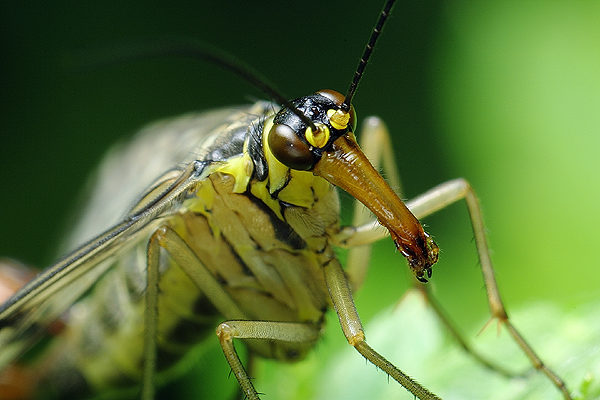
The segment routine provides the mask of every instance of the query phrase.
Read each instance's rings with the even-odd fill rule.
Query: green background
[[[596,255],[600,217],[600,161],[600,3],[593,1],[518,1],[478,2],[455,1],[397,4],[354,101],[360,119],[368,114],[381,116],[390,127],[407,198],[451,178],[466,177],[481,199],[500,288],[509,311],[534,303],[552,304],[565,316],[598,298],[600,291],[600,264]],[[91,57],[116,47],[153,41],[171,35],[199,39],[231,53],[258,69],[290,97],[297,97],[325,87],[345,91],[380,7],[379,2],[320,1],[290,2],[119,2],[75,3],[59,2],[0,5],[2,53],[2,143],[0,147],[0,253],[37,266],[47,265],[58,256],[55,250],[78,204],[86,177],[112,142],[125,139],[147,122],[185,112],[242,103],[265,96],[249,85],[215,66],[171,58],[87,69],[74,68],[72,59]],[[487,316],[487,305],[464,204],[457,204],[424,221],[443,251],[430,286],[471,339]],[[357,295],[358,310],[367,322],[382,308],[395,303],[409,285],[407,267],[388,240],[377,245],[366,288]],[[345,345],[335,319],[327,326],[332,336],[316,349]],[[565,323],[561,319],[536,314],[530,317],[550,331]],[[216,358],[215,369],[224,362]]]

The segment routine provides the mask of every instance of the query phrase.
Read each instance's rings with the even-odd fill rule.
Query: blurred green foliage
[[[410,292],[398,305],[384,310],[367,325],[370,341],[375,348],[385,349],[386,355],[409,374],[446,400],[481,399],[497,400],[518,399],[536,400],[561,399],[562,395],[541,375],[532,371],[526,358],[512,341],[506,332],[497,333],[494,324],[474,338],[475,348],[500,365],[514,372],[531,371],[524,378],[507,379],[486,369],[476,362],[446,336],[436,317],[417,292]],[[536,349],[543,354],[548,365],[568,381],[572,393],[578,400],[591,400],[600,398],[600,316],[598,307],[584,307],[568,316],[549,304],[536,303],[514,312],[513,317],[532,340]],[[261,387],[264,392],[277,399],[388,399],[409,400],[415,398],[392,380],[388,383],[384,374],[369,365],[347,345],[344,350],[331,355],[318,348],[305,365],[280,366],[269,365],[262,371],[267,378]],[[282,385],[287,376],[293,376],[303,384]],[[552,330],[547,329],[548,320],[564,321]]]
[[[540,354],[561,364],[565,357],[577,365],[577,340],[598,328],[574,317],[582,306],[597,300],[600,293],[600,264],[594,251],[598,236],[600,193],[598,150],[600,146],[600,3],[593,1],[504,1],[492,2],[439,2],[398,3],[355,99],[358,116],[381,115],[391,128],[407,198],[444,181],[462,175],[477,189],[483,208],[499,284],[509,311],[517,309],[524,336],[532,340],[538,331],[562,332],[581,328],[581,336],[556,335],[570,343],[550,340]],[[235,54],[260,70],[292,98],[327,86],[344,92],[380,6],[377,2],[339,2],[228,2],[220,4],[173,2],[158,4],[143,2],[88,3],[36,2],[2,4],[2,87],[3,121],[0,172],[2,182],[0,255],[11,256],[42,267],[54,261],[61,234],[68,230],[88,174],[112,142],[123,140],[146,122],[184,112],[241,103],[263,96],[252,87],[218,68],[175,58],[87,69],[72,68],[65,60],[118,46],[149,42],[170,35],[200,39]],[[471,339],[487,316],[487,306],[465,207],[461,203],[424,220],[443,251],[431,284],[436,295]],[[371,270],[364,288],[357,295],[358,309],[366,322],[398,300],[409,284],[407,268],[389,241],[376,244]],[[347,348],[334,316],[330,316],[327,336],[304,366],[289,375],[276,377],[282,388],[298,394],[314,393],[313,381],[301,379],[324,365],[316,355]],[[201,379],[198,374],[190,381],[214,394],[227,380],[227,370],[217,350],[200,363],[222,378]],[[586,373],[567,370],[574,390]],[[445,380],[443,372],[426,371],[413,374],[425,383],[429,374]],[[550,317],[526,306],[533,303],[554,309]],[[434,336],[426,341],[441,341],[454,352],[455,344]],[[437,368],[439,362],[424,360],[423,367]],[[356,379],[348,379],[347,390],[359,385]],[[355,355],[365,372],[374,370]],[[419,348],[426,352],[428,344],[417,338]],[[377,374],[382,388],[389,388],[383,376]],[[392,349],[378,348],[386,356]],[[404,368],[404,355],[396,360]],[[193,387],[189,380],[181,391]]]

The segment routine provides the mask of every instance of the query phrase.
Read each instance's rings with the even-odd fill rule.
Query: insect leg
[[[167,226],[163,226],[155,233],[160,247],[164,248],[176,263],[188,276],[206,296],[220,313],[230,319],[247,319],[247,316],[241,311],[237,305],[216,279],[198,258],[182,237],[171,228]]]
[[[354,291],[361,285],[367,271],[370,254],[371,244],[387,236],[388,232],[384,229],[365,211],[365,207],[359,202],[355,202],[354,217],[352,226],[343,228],[336,238],[337,243],[344,247],[350,247],[346,270]],[[376,168],[383,163],[383,172],[393,188],[399,193],[400,189],[400,179],[392,149],[389,131],[382,120],[376,117],[368,117],[363,124],[361,134],[361,147],[369,159]],[[472,348],[446,314],[441,306],[433,297],[427,286],[422,285],[414,279],[415,286],[427,300],[450,333],[466,352],[470,354],[478,361],[488,368],[508,377],[513,377],[522,375],[509,371],[487,359]],[[418,199],[407,204],[413,213],[419,218],[445,207],[448,203],[439,204],[437,208],[423,215],[419,215],[413,208],[417,206]]]
[[[400,180],[391,144],[389,132],[387,128],[381,119],[377,117],[368,117],[364,121],[361,127],[360,140],[360,146],[364,153],[376,169],[380,169],[382,163],[384,174],[390,185],[401,198],[401,191]],[[346,270],[353,290],[357,290],[363,283],[368,269],[371,252],[371,244],[351,247],[348,253],[348,260],[346,264]],[[355,199],[354,206],[352,226],[357,227],[365,224],[372,219],[372,215],[362,203]],[[386,231],[382,227],[381,231]]]
[[[414,288],[422,294],[428,305],[432,308],[439,319],[461,347],[478,362],[487,368],[508,378],[513,378],[526,376],[527,372],[517,373],[510,371],[488,359],[475,350],[461,334],[454,323],[449,317],[441,305],[433,295],[429,286],[421,284],[414,278]]]
[[[331,259],[324,267],[325,278],[332,302],[338,315],[342,329],[349,343],[361,354],[369,361],[389,375],[403,386],[415,396],[422,400],[439,399],[436,395],[432,393],[400,370],[373,349],[366,343],[364,333],[361,322],[355,307],[350,288],[342,267],[336,259]]]
[[[174,261],[202,291],[222,315],[231,320],[221,323],[217,329],[217,334],[226,358],[244,393],[250,400],[259,398],[233,346],[233,339],[251,339],[274,340],[295,343],[309,343],[317,340],[320,330],[315,326],[299,323],[254,321],[249,320],[215,278],[205,267],[182,237],[177,234],[172,228],[165,226],[158,229],[153,235],[150,241],[148,253],[149,263],[147,301],[148,309],[156,309],[156,301],[158,286],[158,268],[151,268],[158,265],[160,248],[164,249]],[[145,338],[145,348],[146,364],[144,372],[144,393],[152,393],[152,377],[154,373],[153,361],[156,352],[155,341],[157,318],[157,311],[146,311],[147,315]]]
[[[234,348],[233,339],[255,339],[271,341],[274,340],[300,344],[307,343],[311,343],[317,340],[319,336],[319,330],[316,326],[307,324],[288,322],[230,320],[222,323],[217,328],[216,332],[225,356],[245,395],[248,399],[255,400],[259,399],[258,395]]]
[[[246,373],[251,380],[254,375],[256,368],[256,362],[257,356],[252,352],[248,352],[247,357],[245,368]],[[236,399],[244,399],[247,397],[242,387],[238,383],[237,393],[231,398]]]
[[[142,400],[152,400],[154,396],[154,379],[156,372],[156,347],[158,319],[158,293],[160,258],[160,250],[165,249],[175,262],[203,292],[220,312],[229,318],[245,318],[245,316],[213,276],[204,266],[195,254],[180,236],[169,227],[164,226],[157,229],[150,238],[147,253],[147,287],[145,295],[146,304],[145,315],[144,348],[144,365],[142,377]]]
[[[148,243],[147,252],[147,281],[145,295],[145,300],[146,304],[144,316],[144,350],[141,393],[141,400],[150,400],[154,399],[154,381],[156,369],[156,352],[158,305],[158,292],[160,257],[160,244],[158,240],[159,231],[156,231],[151,237]]]
[[[473,230],[480,263],[489,303],[491,315],[505,326],[512,338],[529,359],[535,369],[539,370],[546,375],[563,395],[565,399],[572,399],[563,380],[548,368],[511,322],[501,300],[495,277],[485,234],[485,229],[479,203],[474,191],[465,179],[456,179],[441,184],[411,201],[406,204],[417,218],[422,218],[444,208],[450,204],[462,199],[466,202]],[[440,314],[442,321],[445,318]]]
[[[413,279],[414,286],[425,298],[427,302],[432,308],[442,323],[462,348],[476,360],[487,368],[500,374],[507,377],[515,377],[527,375],[524,373],[517,373],[510,371],[486,358],[473,348],[463,336],[444,310],[440,303],[436,300],[428,286],[422,284],[415,279]],[[434,189],[421,196],[407,203],[412,212],[419,218],[422,218],[430,213],[422,216],[412,207],[416,207],[421,197],[425,197],[429,193],[436,190]],[[442,208],[447,206],[450,203],[443,203]],[[435,208],[431,213],[436,211],[440,208]],[[461,199],[457,198],[454,201]]]

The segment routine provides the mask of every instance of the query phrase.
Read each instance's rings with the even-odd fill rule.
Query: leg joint
[[[216,334],[220,341],[222,342],[227,341],[231,342],[233,339],[237,334],[237,332],[235,328],[225,322],[221,323],[220,323],[216,329]]]
[[[359,332],[349,337],[348,336],[348,340],[349,344],[355,347],[359,344],[365,341],[365,336],[363,331],[359,331]]]

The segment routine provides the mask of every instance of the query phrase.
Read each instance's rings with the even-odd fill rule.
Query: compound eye
[[[293,129],[286,125],[282,124],[275,124],[271,129],[268,136],[268,144],[272,153],[280,162],[289,167],[298,170],[308,170],[312,168],[314,164],[314,159],[308,145],[299,138]]]
[[[323,89],[316,92],[316,94],[318,94],[329,99],[335,103],[338,107],[341,106],[345,99],[345,96],[338,92],[334,90],[330,89]]]

